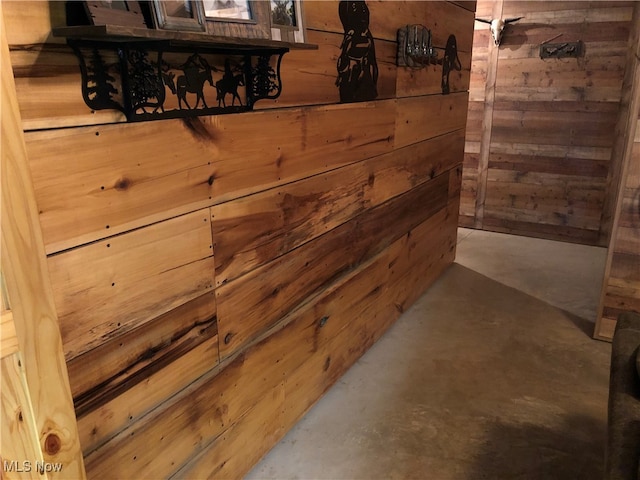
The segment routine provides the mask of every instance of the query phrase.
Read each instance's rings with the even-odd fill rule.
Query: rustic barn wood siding
[[[624,82],[620,116],[617,128],[618,136],[614,149],[622,161],[617,173],[612,174],[612,190],[616,191],[612,223],[612,233],[608,251],[599,314],[595,330],[596,338],[611,340],[614,332],[617,319],[621,313],[631,311],[640,312],[640,120],[640,4],[635,4],[632,34],[629,41],[627,56],[628,64]]]
[[[340,105],[335,68],[343,35],[336,1],[304,1],[308,41],[319,45],[318,51],[290,51],[283,60],[284,94],[276,101],[261,101],[251,113],[127,124],[117,111],[90,111],[82,102],[78,64],[64,40],[50,37],[51,26],[65,25],[63,2],[3,2],[29,161],[88,478],[108,478],[238,477],[245,473],[384,332],[451,263],[455,253],[473,31],[473,2],[368,2],[380,74],[375,101]],[[440,59],[450,33],[456,35],[462,70],[450,72],[451,95],[441,95],[441,65],[433,65],[421,70],[395,68],[396,29],[429,18]]]
[[[477,17],[525,18],[508,26],[499,49],[494,47],[487,25],[476,21],[475,28],[460,216],[460,224],[468,227],[597,245],[607,245],[614,201],[610,174],[621,159],[612,155],[626,63],[626,48],[630,30],[633,2],[566,2],[492,1],[478,1]],[[583,40],[586,54],[580,59],[539,59],[539,45],[550,40],[553,44]]]

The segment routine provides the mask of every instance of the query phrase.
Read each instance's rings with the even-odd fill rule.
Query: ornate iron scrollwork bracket
[[[68,43],[79,59],[82,81],[82,95],[87,106],[93,110],[114,109],[121,111],[130,122],[251,111],[258,100],[278,98],[282,90],[280,68],[283,55],[290,50],[286,47],[250,50],[245,48],[201,47],[190,47],[186,45],[174,45],[168,41],[105,42],[92,40],[68,39]]]

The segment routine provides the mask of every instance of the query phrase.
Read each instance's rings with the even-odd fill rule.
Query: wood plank
[[[397,107],[395,138],[395,147],[399,148],[463,128],[466,123],[466,109],[469,95],[465,92],[460,92],[449,95],[444,95],[402,98],[397,100]]]
[[[67,126],[91,125],[124,121],[123,114],[114,110],[91,111],[84,103],[80,94],[80,80],[76,58],[68,46],[55,44],[40,45],[41,38],[16,38],[16,43],[12,48],[12,60],[17,72],[25,72],[18,76],[18,91],[25,129],[30,130]],[[327,81],[327,75],[335,79],[335,53],[340,47],[343,30],[341,26],[329,32],[308,31],[309,37],[322,37],[319,41],[321,48],[318,52],[303,51],[293,51],[285,56],[283,68],[284,93],[276,102],[264,101],[257,104],[257,109],[309,104],[334,103],[337,99],[337,89],[332,81]],[[406,7],[416,11],[412,13],[405,8],[394,12],[402,17],[405,24],[428,15],[441,20],[433,26],[435,45],[443,49],[450,33],[456,34],[458,41],[458,51],[471,52],[471,40],[468,36],[469,28],[473,21],[473,14],[445,2],[409,2]],[[385,40],[380,39],[376,46],[380,75],[378,83],[379,98],[392,98],[395,91],[395,74],[396,28],[394,23]],[[46,32],[50,36],[50,22],[48,8],[37,2],[38,7],[33,13],[33,17],[19,19],[27,24],[42,22]],[[390,5],[381,3],[372,7],[374,17],[379,17],[385,27],[390,24],[388,20]],[[460,89],[465,91],[466,75],[463,70],[462,78],[456,71],[452,75],[455,84],[460,83]],[[339,25],[336,2],[331,14],[333,23]],[[326,2],[318,2],[323,10],[327,10]],[[441,82],[438,74],[436,86]],[[55,40],[62,43],[63,38]]]
[[[128,428],[97,451],[87,457],[88,473],[110,471],[115,476],[131,478],[168,476],[217,438],[286,378],[313,352],[319,351],[343,326],[354,324],[340,319],[352,319],[348,316],[341,317],[352,300],[356,303],[355,310],[364,309],[369,313],[362,320],[373,318],[366,306],[371,304],[371,296],[378,296],[387,291],[383,285],[395,285],[384,281],[390,270],[395,275],[401,275],[420,258],[429,258],[423,265],[433,264],[431,272],[435,277],[451,258],[442,254],[443,247],[430,239],[446,237],[455,245],[455,220],[445,209],[417,228],[414,234],[404,236],[395,242],[394,246],[339,281],[328,289],[321,304],[311,303],[293,314],[275,332],[236,357],[219,372],[195,383],[160,409]],[[404,297],[414,296],[434,279],[422,271],[414,283],[397,282],[397,288]],[[345,334],[338,337],[350,340],[355,347],[350,353],[337,351],[336,355],[353,355],[353,361],[365,350],[360,335]],[[334,378],[347,367],[347,362],[332,361],[330,377]],[[376,327],[381,323],[388,325],[392,320],[381,315],[381,321],[369,321],[372,332],[382,333]],[[163,449],[163,441],[170,438],[172,448],[159,457],[156,449]],[[365,278],[372,282],[379,282],[380,286],[371,290],[361,288]],[[399,308],[393,303],[394,319],[404,307]],[[323,317],[330,317],[321,327],[319,322]],[[448,228],[441,228],[448,217]],[[218,458],[214,455],[201,457],[213,459]],[[245,462],[244,469],[251,467]]]
[[[477,148],[472,153],[480,154],[480,150],[482,138],[482,123],[484,116],[484,103],[478,102],[469,102],[466,129],[466,142],[473,145]]]
[[[512,222],[523,222],[531,224],[540,224],[542,229],[542,225],[552,225],[566,227],[581,230],[597,231],[599,226],[599,215],[595,214],[587,215],[587,211],[577,210],[578,216],[571,213],[576,209],[568,208],[563,210],[562,206],[552,205],[546,208],[539,208],[540,204],[528,204],[524,202],[516,203],[514,207],[502,203],[494,204],[493,200],[489,198],[485,207],[487,214],[487,218],[491,218],[494,221],[504,220]],[[523,208],[521,205],[530,208]],[[533,207],[538,205],[538,209]]]
[[[608,299],[606,305],[622,308],[630,309],[636,311],[640,308],[640,279],[631,277],[633,278],[625,279],[615,278],[610,280],[606,290]],[[640,265],[640,261],[636,260],[636,270]]]
[[[629,8],[629,1],[581,1],[577,0],[569,3],[557,2],[551,2],[547,5],[543,4],[535,0],[505,0],[504,11],[510,15],[519,11],[536,12],[544,12],[586,10],[593,8]]]
[[[580,159],[588,159],[609,162],[611,154],[611,148],[605,147],[595,147],[575,145],[566,146],[562,145],[552,145],[532,143],[512,143],[492,142],[491,149],[491,154],[507,154],[511,153],[519,155],[524,155],[545,156],[562,158],[566,157]]]
[[[264,454],[283,437],[292,425],[284,425],[285,394],[284,381],[269,392],[251,409],[212,442],[170,479],[175,480],[182,479],[187,480],[191,479],[240,478],[247,473],[251,465],[256,464]]]
[[[10,0],[3,0],[8,44],[12,48],[17,45],[32,45],[46,42],[65,43],[63,38],[56,39],[51,36],[51,31],[53,27],[66,25],[66,19],[65,6],[63,2],[52,2],[45,0],[31,0],[27,9],[22,1]],[[27,24],[29,28],[24,28]]]
[[[611,273],[614,278],[613,281],[617,279],[632,280],[636,278],[638,274],[638,269],[640,266],[640,259],[636,253],[637,252],[629,253],[614,251],[612,257]]]
[[[560,87],[551,89],[543,87],[537,87],[519,86],[507,89],[503,89],[496,93],[495,101],[567,101],[572,102],[576,101],[599,102],[619,102],[620,98],[621,92],[619,87],[604,87],[600,88],[582,87]]]
[[[470,11],[475,12],[477,4],[478,3],[474,0],[475,1],[451,1],[450,3],[460,6],[460,7]]]
[[[286,376],[298,354],[306,350],[307,344],[289,330],[239,355],[231,362],[226,362],[224,370],[216,369],[175,396],[170,398],[157,410],[136,422],[125,421],[130,426],[86,457],[88,474],[100,476],[100,472],[109,471],[117,478],[167,478],[204,446],[217,437],[249,410]],[[79,420],[82,429],[104,424],[104,416],[108,411],[120,417],[117,405],[111,405],[109,410],[101,415],[95,415],[92,423],[84,426],[83,418]],[[145,400],[139,391],[125,406],[133,400],[139,402]],[[170,448],[165,447],[170,441]]]
[[[81,93],[81,78],[76,56],[67,45],[19,45],[14,47],[11,54],[16,74],[17,90],[25,129],[30,130],[69,126],[92,125],[125,121],[124,114],[115,110],[92,110],[84,103]],[[283,107],[335,103],[339,103],[339,91],[335,84],[337,74],[336,59],[339,54],[343,34],[308,31],[309,40],[320,45],[318,50],[292,50],[283,57],[281,72],[283,87],[282,93],[276,101],[267,100],[256,102],[256,110]],[[396,42],[379,40],[376,51],[379,74],[377,85],[378,99],[395,98],[396,80]],[[165,108],[178,108],[176,97],[169,95],[165,101]],[[207,88],[204,93],[208,103],[215,102],[216,90]],[[215,65],[213,59],[220,57],[208,57],[210,64]],[[437,85],[441,82],[438,76]]]
[[[633,22],[633,30],[629,39],[627,55],[628,61],[628,70],[625,76],[624,84],[626,88],[621,103],[620,115],[616,125],[616,139],[612,154],[612,169],[608,179],[613,197],[609,199],[604,209],[600,240],[609,237],[609,244],[605,266],[603,288],[594,333],[595,338],[610,338],[614,329],[618,314],[633,309],[628,307],[612,312],[607,304],[607,290],[610,283],[622,278],[626,269],[630,266],[635,271],[630,275],[626,276],[625,280],[640,280],[640,271],[638,267],[640,263],[640,242],[636,234],[629,238],[619,226],[626,210],[636,216],[635,202],[625,202],[625,196],[633,198],[640,189],[640,123],[638,119],[640,112],[640,83],[638,76],[640,69],[640,5],[634,3]],[[632,305],[640,296],[632,294],[626,300]]]
[[[580,62],[559,62],[555,60],[541,62],[540,58],[526,59],[501,59],[495,86],[501,88],[510,88],[514,86],[542,87],[551,88],[561,87],[568,88],[619,88],[623,79],[625,68],[624,56],[618,57],[594,58],[586,58]]]
[[[397,96],[401,97],[440,94],[442,91],[442,76],[443,68],[439,65],[430,65],[419,69],[405,68],[397,68]],[[449,77],[449,87],[451,93],[467,91],[469,87],[471,63],[471,54],[468,52],[459,52],[458,56],[461,66],[461,71],[451,70]],[[439,58],[443,58],[444,52],[441,50],[438,51]]]
[[[0,360],[19,351],[18,339],[16,334],[14,321],[13,318],[13,313],[9,310],[5,310],[1,312],[0,319]]]
[[[458,51],[471,52],[473,30],[471,26],[474,20],[473,12],[462,9],[450,3],[441,2],[398,1],[393,3],[382,0],[369,0],[367,3],[370,13],[369,27],[374,38],[392,41],[397,41],[397,29],[408,24],[415,24],[417,19],[434,19],[428,26],[432,30],[433,46],[445,48],[449,35],[454,34],[457,39]],[[308,29],[340,33],[344,32],[338,13],[338,0],[326,0],[316,1],[310,0],[305,2],[305,14]]]
[[[396,104],[394,100],[364,103],[204,117],[191,120],[178,120],[36,132],[27,134],[28,150],[43,231],[49,253],[55,252],[225,201],[269,188],[390,151],[393,145]],[[251,141],[246,141],[246,131],[252,132]]]
[[[551,189],[559,187],[566,190],[568,197],[563,197],[569,200],[578,199],[589,199],[599,201],[603,201],[603,196],[597,194],[604,193],[606,185],[606,180],[600,177],[595,177],[579,175],[568,175],[543,172],[521,171],[510,169],[490,169],[488,175],[488,181],[493,182],[497,182],[492,187],[498,188],[511,186],[515,189],[514,193],[518,193],[518,188],[527,191],[528,186],[539,186]],[[543,196],[545,190],[541,188],[540,195]]]
[[[212,207],[212,228],[215,245],[216,285],[220,286],[250,270],[291,250],[334,228],[368,209],[376,206],[450,169],[460,161],[464,142],[464,132],[459,130],[454,132],[326,173],[277,188]]]
[[[626,43],[623,39],[609,42],[585,42],[585,49],[588,49],[592,57],[604,57],[608,56],[615,57],[624,56]],[[527,44],[520,46],[511,44],[511,48],[507,48],[500,50],[500,59],[513,58],[540,58],[540,44]],[[557,35],[557,33],[545,38],[545,41]],[[595,89],[586,89],[588,91]]]
[[[0,418],[3,468],[2,469],[2,478],[7,480],[48,478],[46,474],[41,476],[37,465],[44,465],[44,458],[38,441],[39,437],[28,388],[25,370],[19,353],[14,352],[10,355],[3,355],[0,361]]]
[[[487,177],[490,147],[493,137],[494,104],[496,95],[496,84],[498,65],[499,48],[493,42],[489,41],[488,46],[486,69],[486,81],[484,89],[484,108],[482,116],[481,130],[480,139],[480,151],[478,157],[477,180],[477,194],[475,206],[475,228],[482,228],[484,221],[484,208],[487,191]],[[503,0],[493,2],[490,18],[502,18]]]
[[[313,294],[324,288],[336,278],[352,269],[364,260],[379,252],[396,239],[446,205],[448,196],[448,174],[443,174],[430,181],[422,184],[405,194],[373,208],[365,213],[285,255],[254,270],[243,276],[216,289],[220,338],[224,340],[220,347],[221,359],[236,351],[249,340],[255,337]],[[380,229],[379,225],[387,225],[386,229]]]
[[[92,110],[85,103],[82,97],[82,85],[78,59],[67,44],[60,45],[47,43],[42,45],[36,44],[17,45],[11,48],[11,62],[15,69],[16,88],[24,130],[32,130],[121,122],[126,121],[124,114],[116,110]],[[33,2],[37,5],[42,2]]]
[[[492,140],[501,143],[529,143],[533,137],[538,143],[568,146],[574,145],[610,148],[613,144],[613,134],[616,117],[614,114],[575,112],[555,112],[499,111],[495,110],[493,115],[492,134]]]
[[[544,224],[525,220],[515,220],[503,218],[495,218],[487,216],[484,223],[487,230],[504,233],[513,234],[545,239],[590,245],[595,245],[597,241],[597,231],[561,225]]]
[[[600,320],[600,324],[598,328],[598,331],[594,333],[594,338],[601,340],[607,341],[611,342],[613,338],[615,331],[615,327],[617,323],[617,317],[613,318],[611,317],[603,316]]]
[[[292,50],[284,56],[281,68],[281,73],[283,88],[280,97],[273,101],[261,101],[256,103],[255,109],[269,109],[282,107],[338,103],[340,101],[339,90],[335,83],[337,76],[337,59],[340,55],[343,38],[343,34],[307,30],[308,41],[318,45],[318,50],[314,51],[298,50]],[[375,43],[378,70],[377,93],[377,99],[387,99],[395,97],[396,89],[396,74],[399,70],[396,66],[396,58],[397,44],[393,42],[380,40]]]
[[[111,338],[122,334],[212,289],[214,280],[214,267],[209,208],[122,235],[49,257],[49,267],[65,354],[69,360],[98,346]]]
[[[571,22],[564,18],[560,20],[548,19],[537,21],[532,17],[534,12],[524,14],[524,18],[508,27],[508,34],[503,45],[510,47],[521,47],[534,46],[539,50],[539,45],[560,33],[563,35],[552,42],[570,42],[581,41],[586,42],[585,59],[602,56],[603,51],[590,47],[603,42],[626,42],[630,32],[630,19],[623,19],[607,20],[603,18],[596,18],[583,22]],[[542,62],[538,56],[538,63],[546,65],[577,63],[574,61],[568,61],[547,60]],[[577,9],[568,11],[569,15],[573,12],[576,17],[582,16],[586,11]],[[503,14],[504,18],[515,17],[523,15],[511,15]],[[515,52],[504,52],[506,56]]]
[[[117,375],[87,392],[76,400],[76,412],[78,416],[89,414],[117,398],[125,392],[147,380],[155,373],[170,365],[178,360],[183,360],[188,357],[191,352],[196,351],[200,352],[204,350],[206,354],[203,358],[206,362],[207,368],[211,369],[217,365],[219,357],[218,348],[218,331],[214,320],[202,325],[198,325],[182,335],[183,338],[174,341],[171,348],[166,348],[157,358],[149,359],[145,358],[136,363],[126,372],[121,372]],[[179,379],[179,384],[186,385],[198,378],[203,372],[186,371],[184,375]]]
[[[85,457],[126,428],[134,424],[151,411],[166,402],[189,385],[216,367],[218,354],[218,338],[213,336],[154,373],[145,380],[134,385],[102,405],[78,417],[78,428]],[[200,418],[197,413],[192,416],[187,415],[187,425],[190,420],[196,421]],[[156,444],[165,455],[166,444]],[[99,477],[100,472],[90,472],[90,477]],[[136,447],[140,448],[145,443],[138,443]],[[143,479],[144,475],[138,475],[134,477]]]
[[[604,243],[610,243],[616,217],[621,209],[619,197],[623,183],[624,159],[633,154],[634,124],[638,125],[636,112],[640,112],[640,83],[636,80],[640,73],[640,25],[640,14],[637,7],[634,14],[633,28],[629,37],[627,54],[625,58],[627,66],[622,84],[622,96],[614,132],[615,138],[612,150],[611,165],[607,180],[609,187],[610,194],[607,198],[604,205],[600,239]],[[640,181],[635,185],[640,186]]]
[[[609,114],[614,113],[618,113],[619,107],[616,103],[610,102],[567,101],[496,101],[494,104],[494,110],[517,111],[522,111],[561,112],[600,112]]]
[[[582,177],[592,177],[605,179],[609,170],[609,162],[603,160],[591,159],[573,158],[568,156],[560,157],[562,156],[529,155],[517,153],[490,153],[489,164],[489,169],[511,170],[526,173],[547,173],[563,175],[570,175],[575,174]]]
[[[172,310],[141,326],[112,339],[90,351],[71,360],[68,364],[70,382],[75,403],[77,415],[81,416],[88,409],[109,401],[114,394],[124,389],[131,388],[132,384],[142,381],[169,362],[217,334],[215,298],[214,292],[210,292]],[[211,360],[214,366],[218,357],[217,352]]]
[[[456,216],[442,212],[411,232],[411,236],[403,239],[404,245],[411,253],[395,256],[389,252],[387,265],[372,264],[369,273],[369,278],[382,280],[367,282],[367,288],[361,289],[363,297],[357,296],[342,314],[343,309],[319,312],[329,319],[323,329],[331,324],[341,326],[333,335],[329,332],[320,332],[317,350],[286,380],[287,417],[292,424],[306,411],[305,405],[310,406],[373,344],[411,303],[437,278],[453,259]],[[433,246],[428,249],[411,247],[426,243]],[[454,213],[457,209],[457,204],[453,203],[447,211]],[[415,268],[409,267],[412,262]]]
[[[261,402],[261,408],[256,407],[205,448],[177,473],[176,478],[241,478],[250,468],[252,462],[240,461],[247,451],[241,447],[250,443],[260,456],[277,441],[278,433],[289,429],[356,360],[375,342],[398,317],[407,299],[413,299],[436,278],[453,259],[451,254],[437,260],[438,254],[447,248],[452,252],[455,240],[446,248],[442,237],[455,237],[455,217],[446,215],[445,209],[413,231],[412,235],[399,240],[381,255],[367,263],[357,275],[337,288],[333,288],[308,311],[313,314],[307,321],[312,321],[320,315],[326,320],[319,328],[316,320],[312,352],[285,380],[285,403]],[[268,424],[267,434],[277,436],[263,441],[255,435],[256,428],[250,429],[250,425],[262,426]],[[411,264],[417,261],[421,275],[405,276]],[[238,448],[225,448],[224,441],[245,439]],[[408,256],[404,253],[413,240],[418,244],[430,244],[432,248],[410,248]],[[279,383],[273,391],[276,396],[282,387]]]
[[[27,155],[12,70],[5,65],[2,69],[0,85],[1,125],[0,137],[1,221],[1,264],[13,315],[32,405],[40,448],[46,461],[63,464],[63,473],[51,473],[49,478],[86,478],[80,447],[52,289],[49,280],[42,234],[31,176],[28,168]],[[0,2],[0,58],[10,58],[4,16],[4,2]]]
[[[565,8],[561,10],[545,9],[539,9],[526,12],[525,8],[530,8],[531,1],[524,5],[518,5],[519,2],[514,2],[510,4],[509,16],[515,16],[526,15],[526,23],[548,23],[557,25],[562,24],[576,24],[604,22],[627,22],[631,20],[633,8],[633,2],[628,3],[626,7],[607,7],[606,3],[594,8]],[[572,4],[566,4],[567,7]]]

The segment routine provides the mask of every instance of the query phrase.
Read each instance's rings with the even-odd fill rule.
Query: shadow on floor
[[[473,479],[543,479],[547,480],[586,479],[602,479],[605,449],[603,440],[606,434],[606,424],[589,417],[575,415],[562,418],[560,425],[547,425],[531,424],[513,425],[497,423],[489,427],[482,449],[472,462],[468,478]]]
[[[246,478],[250,480],[312,479],[389,480],[562,479],[601,479],[603,470],[610,354],[610,345],[585,336],[580,319],[528,294],[501,283],[460,264],[453,264],[433,285],[329,391]]]
[[[569,320],[581,331],[587,336],[591,339],[593,339],[593,337],[595,326],[595,322],[583,318],[568,311],[563,309],[559,309],[564,313],[568,320]]]

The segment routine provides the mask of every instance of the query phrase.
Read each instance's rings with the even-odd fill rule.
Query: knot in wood
[[[44,445],[45,451],[48,455],[56,455],[60,451],[62,444],[61,440],[57,434],[52,433],[46,436]]]

